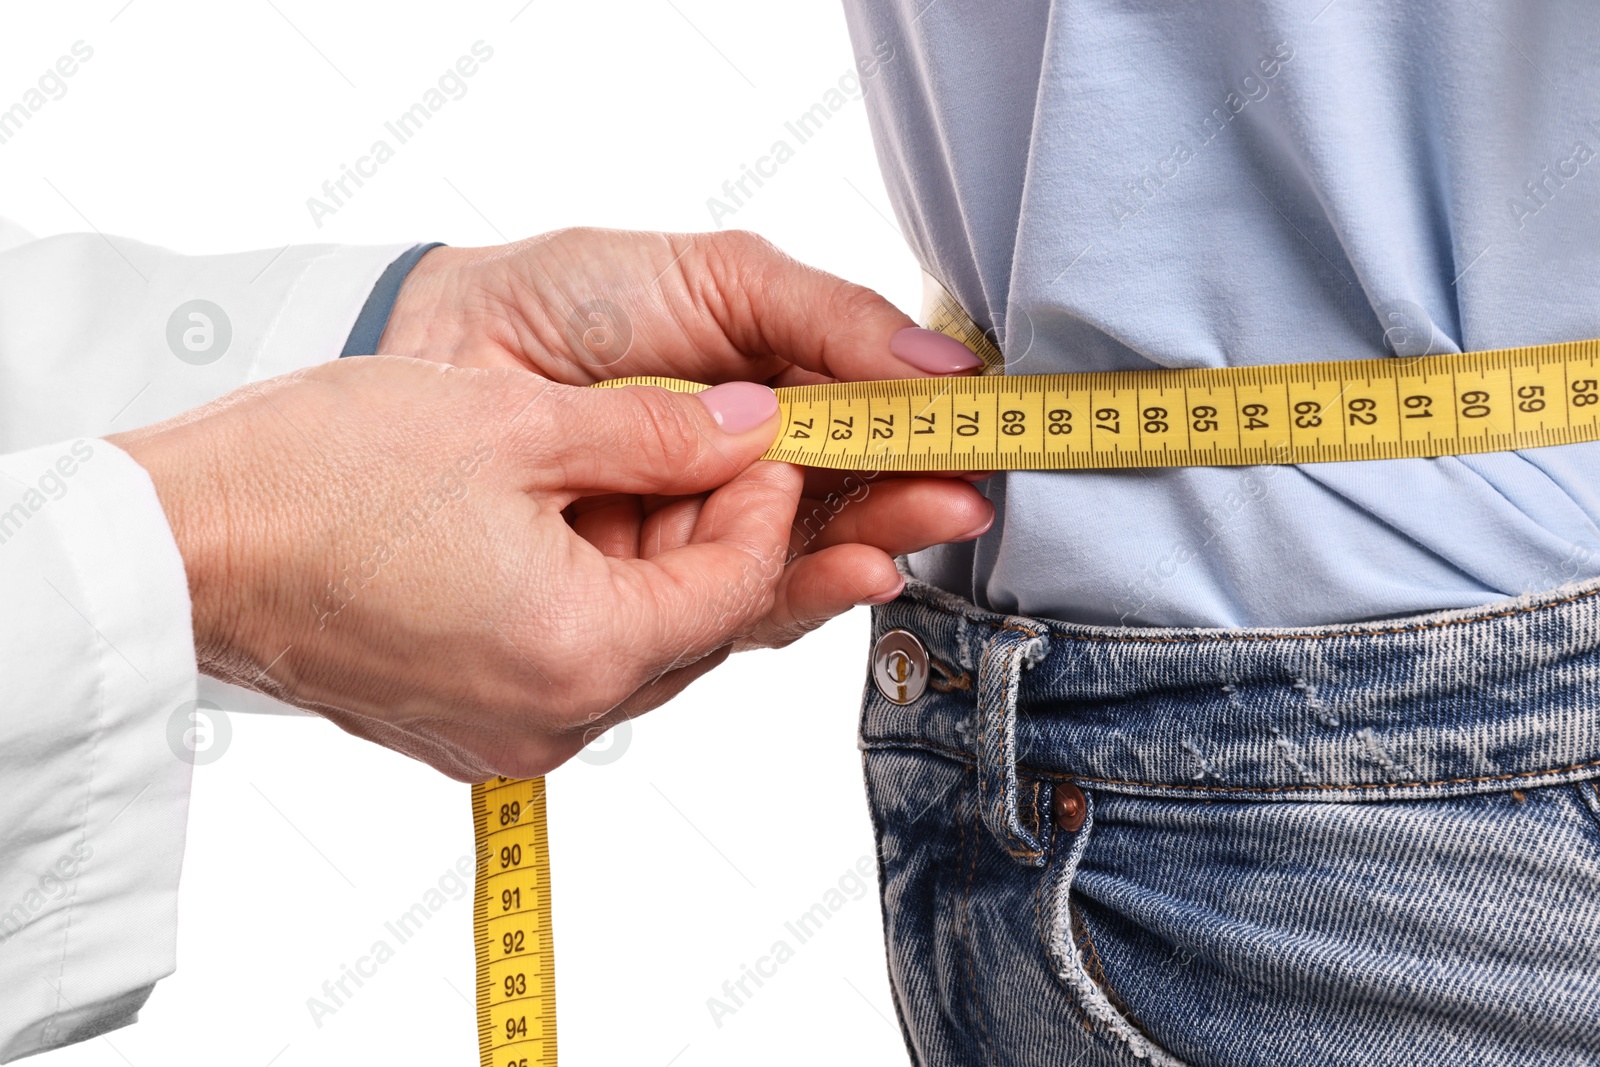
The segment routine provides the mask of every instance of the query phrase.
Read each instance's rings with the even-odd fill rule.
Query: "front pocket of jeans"
[[[1154,1043],[1135,1021],[1109,981],[1085,918],[1073,899],[1073,883],[1094,830],[1094,797],[1085,789],[1086,810],[1083,824],[1075,831],[1057,831],[1051,849],[1053,860],[1046,872],[1044,912],[1045,942],[1049,966],[1073,1000],[1074,1007],[1087,1019],[1091,1027],[1103,1029],[1122,1041],[1136,1058],[1148,1060],[1152,1067],[1184,1067],[1184,1063]]]

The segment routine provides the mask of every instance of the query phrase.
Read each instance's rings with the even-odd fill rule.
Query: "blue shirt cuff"
[[[442,242],[415,245],[391,263],[379,278],[364,304],[340,354],[340,358],[375,353],[398,297],[403,282],[423,255],[442,244]]]

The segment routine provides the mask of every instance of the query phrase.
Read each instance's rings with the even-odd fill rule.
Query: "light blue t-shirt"
[[[1222,366],[1451,352],[1600,337],[1600,9],[1590,2],[1273,0],[1174,3],[1170,0],[844,0],[855,49],[864,59],[872,131],[895,210],[917,255],[981,324],[1000,330],[1009,373]],[[914,556],[917,575],[993,609],[1106,625],[1282,626],[1369,619],[1477,604],[1600,574],[1600,446],[1582,445],[1463,457],[1274,467],[1008,474],[988,483],[1001,517],[981,540]]]

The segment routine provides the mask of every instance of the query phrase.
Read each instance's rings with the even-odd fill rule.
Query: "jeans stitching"
[[[1110,984],[1103,964],[1081,909],[1069,901],[1069,914],[1072,924],[1074,938],[1079,954],[1084,960],[1086,972],[1106,997],[1108,1002],[1136,1029],[1148,1040],[1152,1040],[1147,1029],[1137,1018],[1126,1003]]]
[[[1102,963],[1073,897],[1073,887],[1095,824],[1093,797],[1086,794],[1085,820],[1081,828],[1064,836],[1059,848],[1053,848],[1059,859],[1050,869],[1050,947],[1047,956],[1056,975],[1069,992],[1069,996],[1090,1019],[1090,1031],[1120,1042],[1126,1052],[1157,1067],[1184,1067],[1183,1062],[1152,1039],[1142,1023],[1137,1021],[1107,981]],[[1081,926],[1085,938],[1077,936]],[[1084,952],[1086,941],[1090,954]]]
[[[1060,986],[1068,994],[1068,1002],[1078,1016],[1085,1030],[1093,1032],[1092,1020],[1071,989],[1051,963],[1048,925],[1044,919],[1042,902],[1044,886],[1049,882],[1048,877],[1039,877],[1035,884],[1035,903],[1037,926],[1047,968]]]
[[[1600,767],[1600,759],[1549,769],[1437,780],[1339,784],[1306,784],[1275,786],[1221,786],[1153,782],[1100,777],[1052,771],[1019,764],[1018,771],[1050,780],[1212,793],[1258,793],[1265,794],[1325,791],[1351,792],[1398,788],[1420,788],[1448,785],[1471,784],[1553,776]],[[883,738],[863,742],[868,749],[900,747],[931,749],[968,763],[976,759],[970,753],[918,738]]]
[[[1544,611],[1600,596],[1600,587],[1549,601],[1459,618],[1389,627],[1370,627],[1357,629],[1303,633],[1267,633],[1244,631],[1174,637],[1139,636],[1130,634],[1098,635],[1050,632],[1050,637],[1089,643],[1136,644],[1189,644],[1326,640],[1330,638],[1402,635],[1449,628]],[[1033,633],[1012,620],[996,622],[985,618],[964,616],[968,621],[1002,632],[1016,631]],[[940,607],[914,591],[909,591],[907,597],[921,600],[929,607],[939,611]]]
[[[1042,822],[1042,814],[1039,808],[1040,781],[1034,779],[1031,815],[1032,826],[1023,826],[1043,843],[1044,839],[1041,832]],[[1006,843],[1003,848],[1011,858],[1022,860],[1037,860],[1045,854],[1044,848],[1030,850],[1014,847]],[[1021,806],[1019,802],[1019,822],[1022,815]]]
[[[973,687],[971,676],[967,671],[950,667],[937,658],[930,657],[930,665],[941,677],[930,677],[928,686],[938,692],[971,691]]]

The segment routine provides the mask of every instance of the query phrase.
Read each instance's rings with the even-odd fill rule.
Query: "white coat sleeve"
[[[184,567],[154,489],[142,467],[100,437],[176,415],[241,385],[336,357],[376,279],[406,247],[296,247],[226,256],[184,256],[119,238],[75,234],[30,242],[0,220],[0,1063],[80,1040],[132,1022],[157,980],[174,970],[178,889],[192,768],[185,743],[197,682]]]

